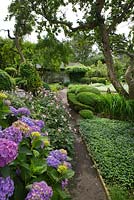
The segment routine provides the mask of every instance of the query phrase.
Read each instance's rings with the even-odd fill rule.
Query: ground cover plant
[[[48,200],[53,199],[55,200],[70,199],[69,195],[65,189],[68,183],[68,179],[72,177],[74,173],[71,166],[70,160],[65,149],[57,149],[52,145],[50,143],[50,139],[46,130],[44,121],[32,117],[32,111],[25,107],[16,108],[11,105],[7,107],[9,107],[8,113],[10,121],[10,126],[7,122],[7,128],[3,128],[1,125],[0,134],[0,199],[3,200],[13,199],[14,200],[24,200],[37,199]],[[6,100],[7,96],[5,94],[1,94],[0,105],[1,110],[3,114],[2,117],[5,115],[5,119],[7,117],[4,112],[4,108],[2,103],[9,104],[10,102]]]
[[[134,178],[133,180],[134,174],[134,137],[133,133],[134,129],[134,123],[124,122],[122,121],[112,120],[101,118],[95,118],[90,120],[88,119],[84,120],[80,122],[80,132],[84,139],[86,143],[88,149],[97,163],[97,166],[100,170],[102,176],[107,184],[108,185],[116,185],[114,187],[112,186],[111,191],[112,196],[114,196],[115,194],[114,190],[116,191],[115,188],[124,188],[119,190],[121,190],[121,191],[125,190],[129,190],[129,191],[133,190],[134,184]],[[117,199],[113,197],[113,198],[113,200]],[[117,197],[119,194],[116,193]]]

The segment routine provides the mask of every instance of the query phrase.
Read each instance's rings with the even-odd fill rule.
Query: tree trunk
[[[114,68],[114,65],[111,51],[110,46],[108,31],[107,32],[106,25],[105,26],[104,22],[101,22],[100,24],[99,22],[99,26],[102,42],[103,48],[103,52],[108,71],[108,75],[111,82],[114,87],[119,94],[123,95],[123,96],[128,98],[129,96],[127,92],[123,87],[117,78]]]
[[[130,65],[126,71],[125,75],[126,81],[128,85],[129,93],[129,99],[134,99],[134,67],[131,66]]]
[[[16,34],[15,39],[15,44],[21,59],[21,62],[25,62],[25,58],[22,52],[19,41],[19,38]]]

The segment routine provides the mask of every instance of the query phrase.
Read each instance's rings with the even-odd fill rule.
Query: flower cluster
[[[0,167],[3,167],[12,161],[16,159],[18,152],[18,146],[15,142],[8,140],[4,138],[0,138]]]
[[[52,198],[53,193],[52,188],[50,186],[49,187],[45,181],[40,181],[42,182],[35,182],[33,183],[32,188],[28,194],[25,200],[37,200],[35,199],[44,200],[50,200],[51,196]]]
[[[67,171],[68,168],[71,168],[71,164],[68,162],[67,161],[67,154],[66,150],[62,149],[58,150],[54,150],[50,152],[48,157],[47,158],[47,165],[52,167],[56,168],[59,173],[63,173]]]
[[[18,109],[17,109],[12,106],[10,106],[10,112],[14,115],[16,116],[21,115],[29,116],[30,114],[30,110],[28,108],[22,107]]]
[[[68,179],[63,180],[61,183],[63,191],[64,190],[66,186],[67,188],[68,184]]]
[[[30,132],[30,127],[25,123],[19,120],[15,121],[12,125],[22,131],[23,136],[28,136]]]
[[[22,131],[19,129],[13,126],[11,126],[7,128],[2,131],[0,131],[0,138],[3,138],[13,141],[18,144],[21,142],[22,138]]]
[[[6,99],[7,97],[7,95],[1,92],[0,93],[0,99]]]
[[[0,200],[5,200],[9,199],[9,196],[10,198],[13,194],[14,190],[14,183],[10,177],[5,177],[7,178],[0,177]]]

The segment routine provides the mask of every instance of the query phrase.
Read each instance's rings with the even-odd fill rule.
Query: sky
[[[0,0],[1,5],[0,6],[0,30],[3,29],[10,29],[11,33],[12,32],[14,28],[13,29],[14,25],[14,20],[13,20],[9,22],[4,21],[4,20],[8,13],[8,5],[10,4],[11,0]],[[122,23],[118,26],[118,32],[121,33],[125,33],[127,36],[129,31],[128,27],[128,23],[126,22]],[[28,40],[32,42],[37,42],[37,35],[34,31],[32,34],[26,37],[26,40]],[[67,11],[68,13],[67,15],[69,20],[73,21],[76,17],[77,16],[72,15],[70,7],[69,6]],[[5,37],[7,37],[7,32],[1,31],[0,32],[0,36]],[[58,37],[59,41],[60,40],[64,39],[64,35],[62,32]],[[80,17],[80,12],[79,15]]]

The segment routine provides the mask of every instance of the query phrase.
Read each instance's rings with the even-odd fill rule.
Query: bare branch
[[[6,29],[1,29],[0,31],[4,31],[8,33],[8,34],[9,39],[15,40],[15,37],[12,37],[10,34],[10,30],[9,29],[5,30]]]

